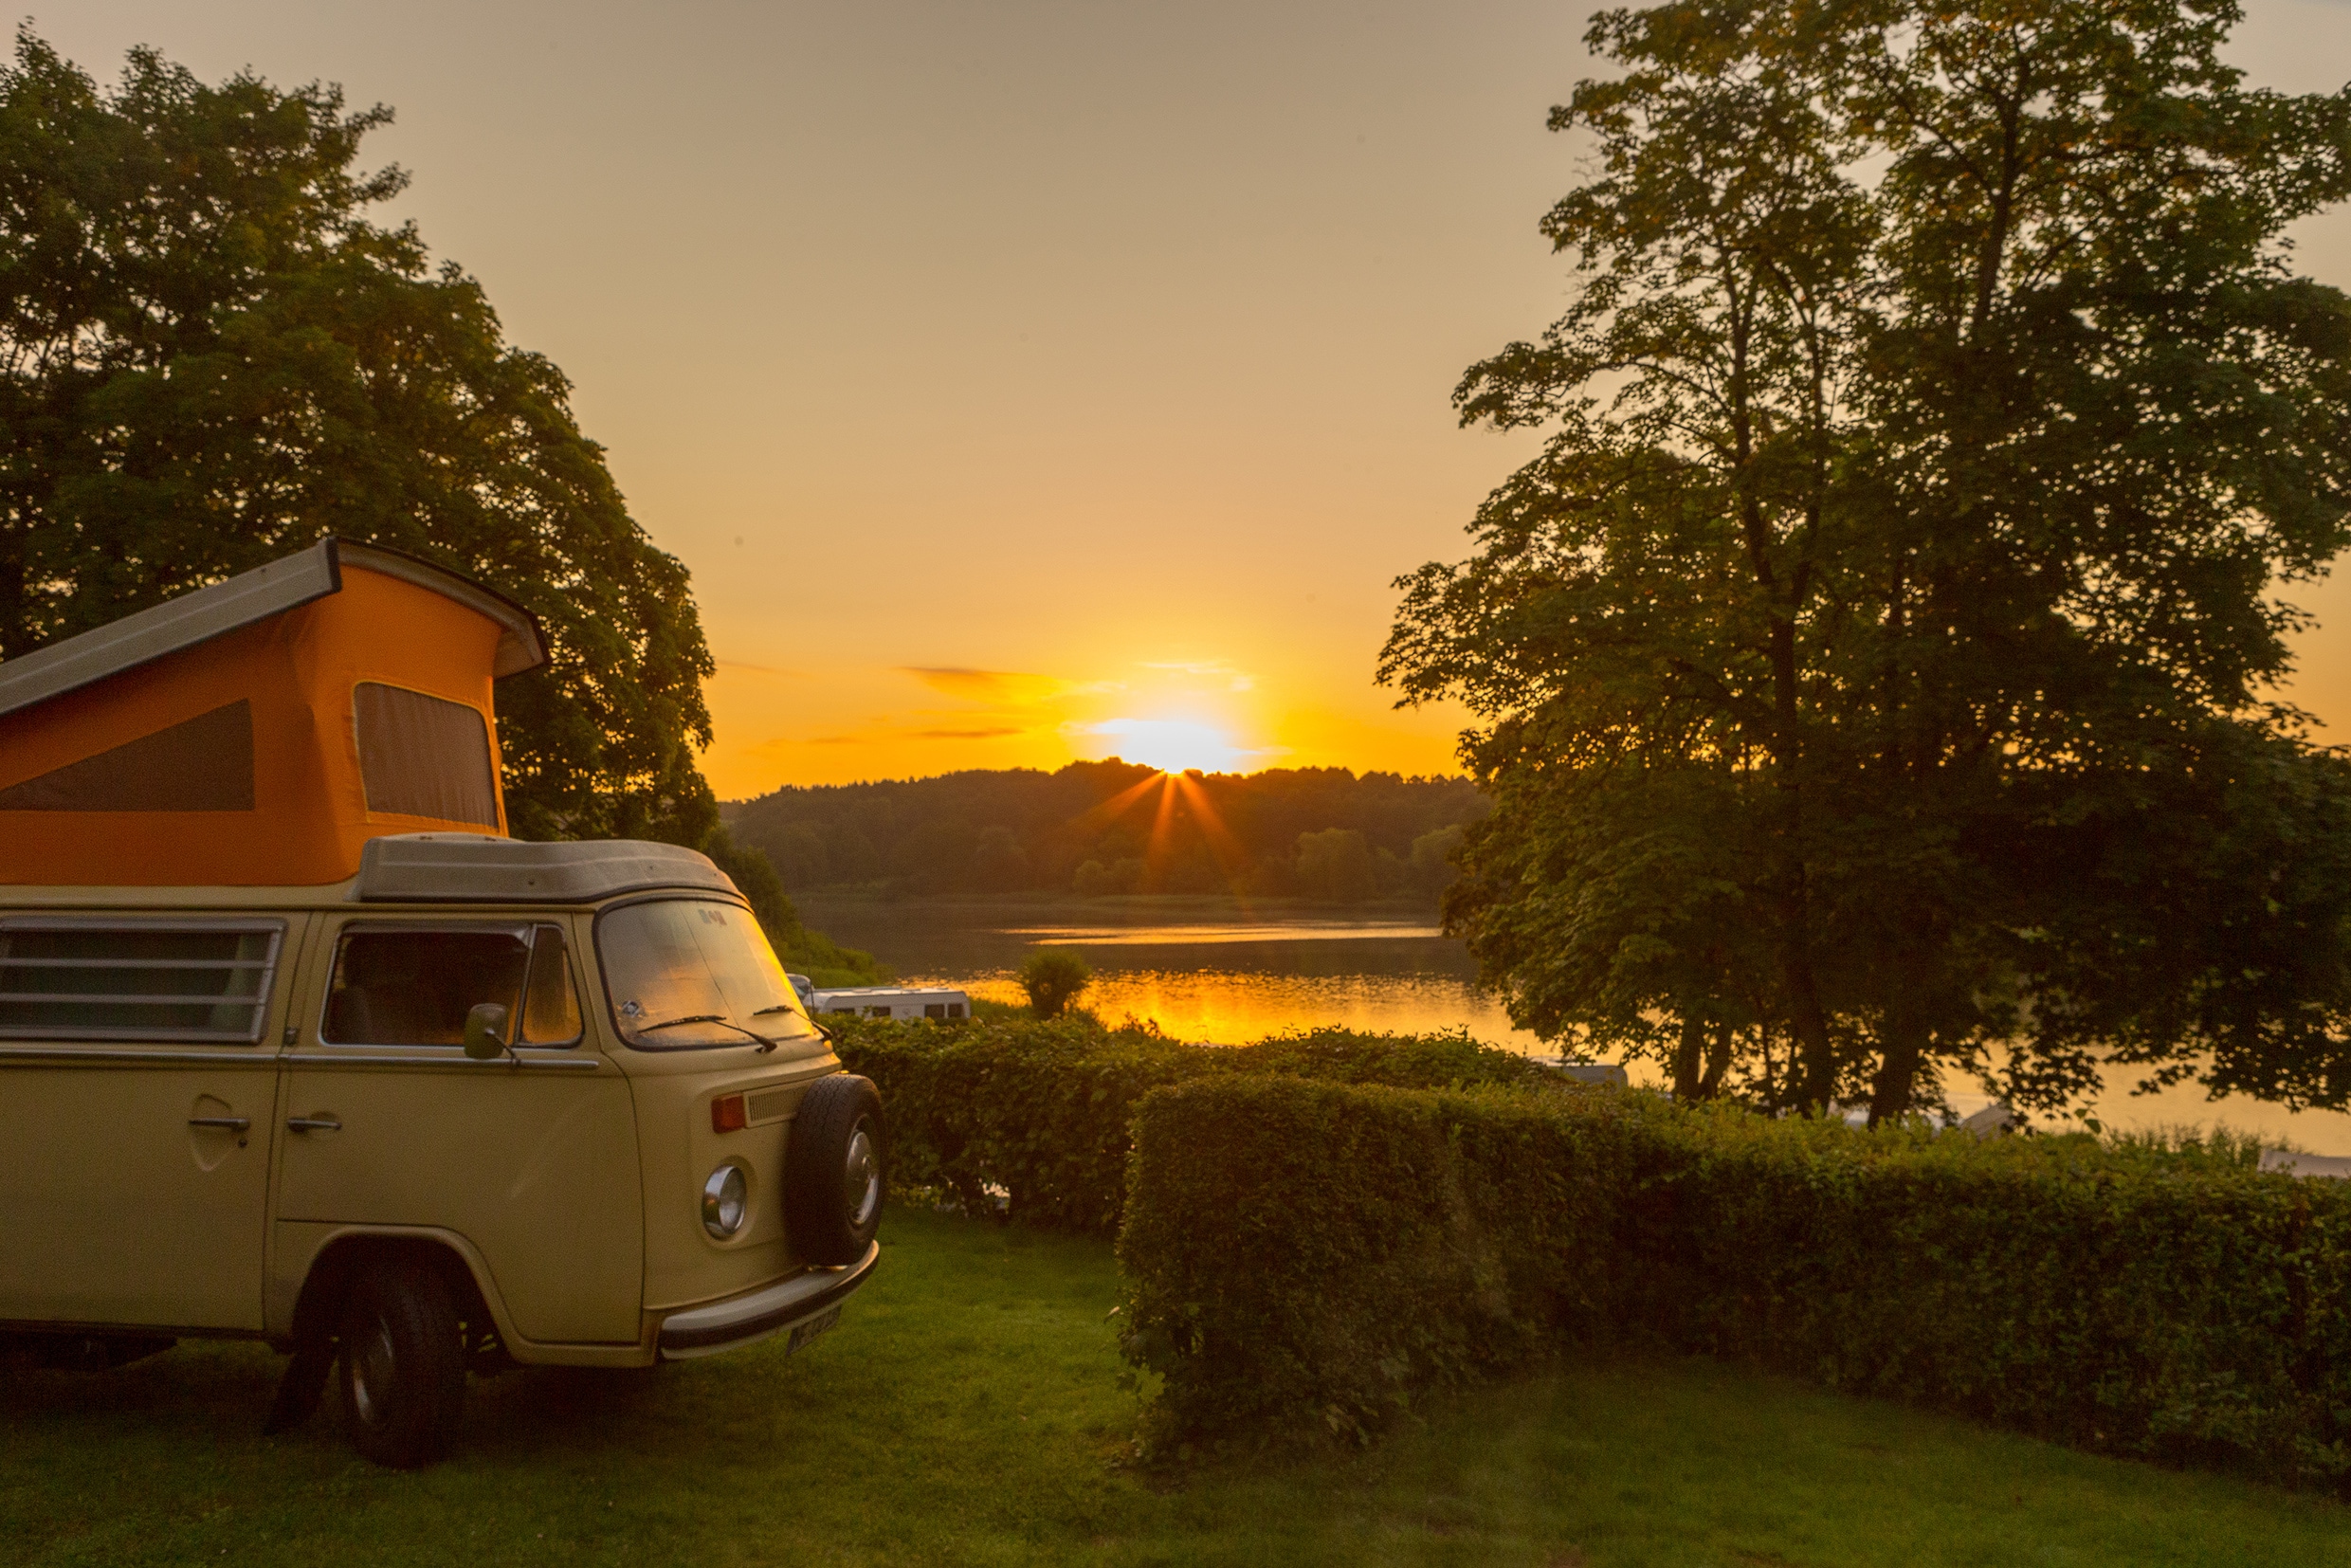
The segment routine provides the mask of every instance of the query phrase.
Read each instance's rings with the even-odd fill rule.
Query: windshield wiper
[[[754,1011],[753,1016],[759,1016],[774,1012],[793,1011],[793,1004],[786,1003],[779,1003]]]
[[[637,1032],[642,1033],[692,1024],[712,1023],[733,1030],[759,1043],[758,1049],[761,1054],[773,1050],[781,1043],[733,1022],[720,1014],[700,1014],[671,1019],[640,1028]]]
[[[723,1024],[729,1021],[722,1015],[715,1014],[702,1014],[679,1017],[640,1027],[636,1032],[648,1032],[691,1024],[715,1022]]]

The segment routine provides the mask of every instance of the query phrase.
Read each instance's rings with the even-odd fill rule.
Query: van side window
[[[523,1017],[522,1043],[534,1045],[571,1045],[580,1040],[582,1030],[581,1014],[563,932],[559,926],[543,924],[535,927],[526,1003]]]
[[[510,1019],[520,1016],[531,949],[519,931],[347,930],[340,939],[321,1034],[332,1044],[462,1046],[467,1014],[476,1004],[495,1003],[508,1008]]]
[[[149,922],[110,924],[34,918],[0,921],[0,1037],[252,1044],[261,1038],[283,926],[279,922]]]

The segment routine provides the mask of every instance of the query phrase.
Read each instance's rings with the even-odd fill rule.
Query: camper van
[[[288,1356],[268,1429],[304,1421],[335,1380],[350,1438],[372,1460],[412,1468],[447,1449],[469,1376],[519,1364],[626,1367],[721,1352],[781,1334],[795,1350],[830,1327],[875,1266],[884,1176],[880,1103],[870,1083],[844,1072],[731,881],[702,855],[651,842],[522,843],[503,836],[492,683],[545,658],[531,617],[476,584],[407,556],[330,539],[314,549],[0,665],[0,1324],[10,1352],[52,1362],[110,1366],[191,1336],[262,1339]]]
[[[809,997],[811,1012],[821,1014],[840,1014],[901,1020],[956,1021],[971,1016],[969,994],[961,989],[938,987],[857,987],[812,990]]]

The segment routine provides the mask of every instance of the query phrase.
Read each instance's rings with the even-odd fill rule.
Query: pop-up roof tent
[[[538,625],[521,608],[468,580],[408,556],[328,538],[314,548],[0,665],[0,884],[274,885],[332,884],[355,874],[368,839],[433,830],[503,833],[492,681],[545,662]]]

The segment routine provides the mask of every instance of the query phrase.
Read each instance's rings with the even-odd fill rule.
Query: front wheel
[[[372,1267],[355,1281],[340,1327],[340,1384],[346,1426],[355,1448],[369,1460],[396,1468],[416,1468],[443,1455],[451,1447],[462,1412],[465,1375],[465,1350],[456,1303],[446,1280],[433,1268],[410,1263]]]

